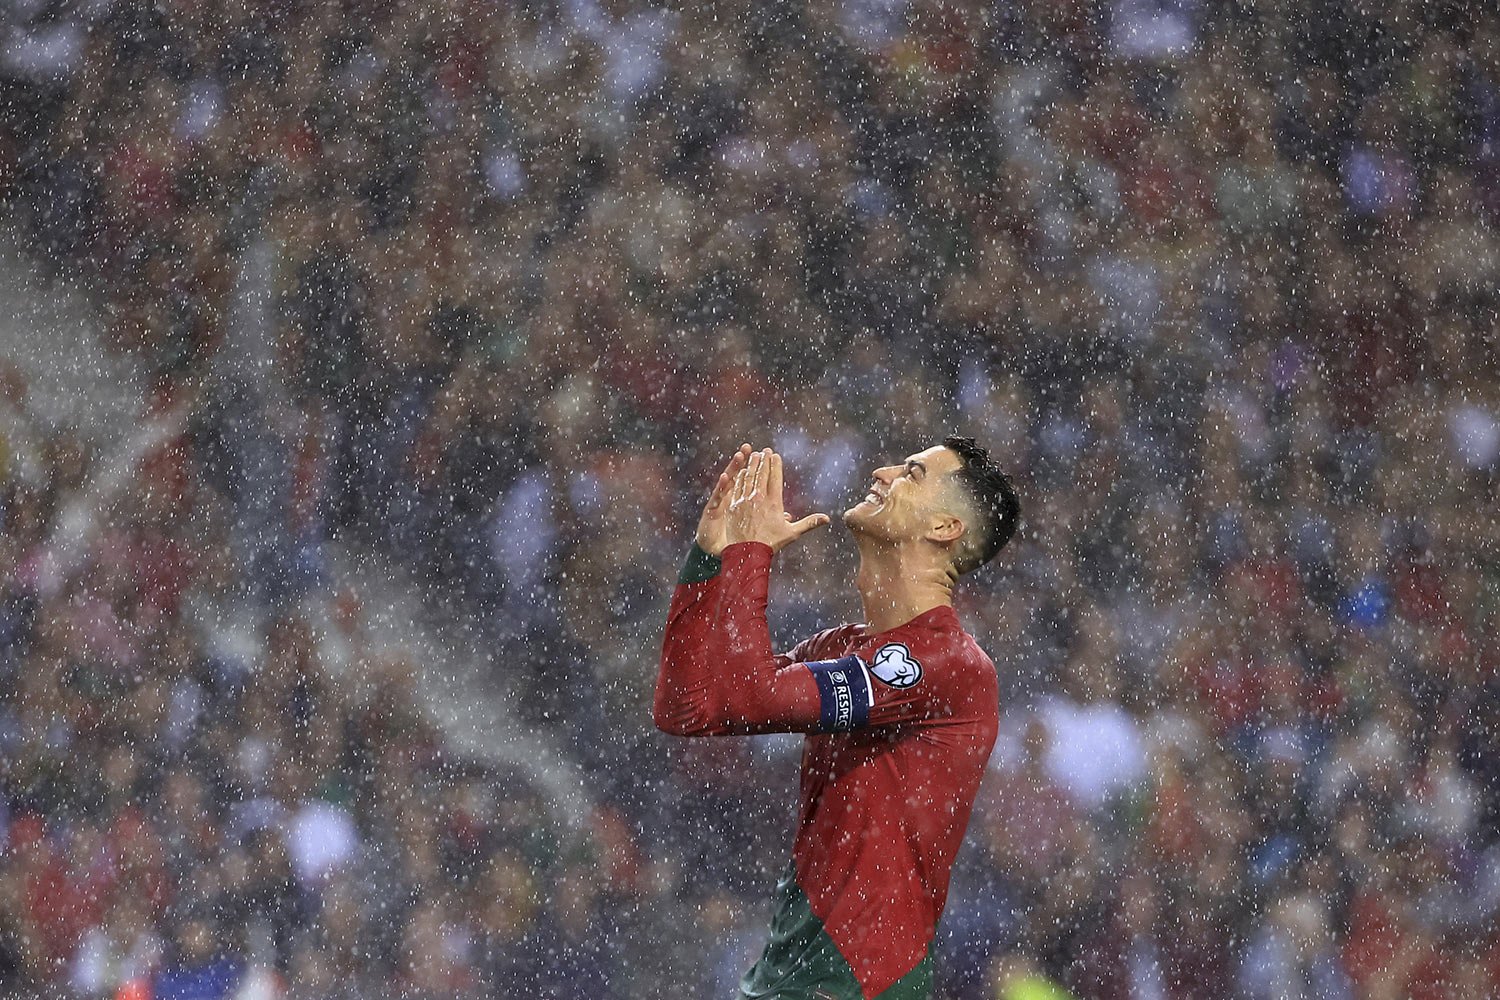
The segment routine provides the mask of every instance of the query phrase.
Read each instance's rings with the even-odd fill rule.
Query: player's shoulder
[[[890,670],[908,674],[925,672],[929,667],[936,668],[943,674],[962,675],[973,671],[982,674],[994,674],[994,665],[970,634],[965,630],[951,606],[939,606],[896,628],[879,634],[870,635],[863,651],[873,670]]]
[[[931,609],[890,633],[908,643],[919,645],[925,649],[963,658],[976,657],[986,658],[977,643],[964,627],[953,607],[949,605],[941,605]]]
[[[893,629],[877,632],[864,623],[847,623],[824,630],[799,644],[792,652],[793,658],[803,662],[841,657],[852,653],[857,656],[876,677],[901,687],[904,680],[913,683],[930,670],[946,675],[963,675],[973,671],[993,675],[995,668],[989,658],[965,629],[951,606],[939,606]]]

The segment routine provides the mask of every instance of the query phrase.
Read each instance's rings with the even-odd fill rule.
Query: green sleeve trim
[[[695,543],[689,551],[678,578],[678,584],[695,584],[709,580],[718,575],[722,564],[720,557],[711,555],[703,550]]]

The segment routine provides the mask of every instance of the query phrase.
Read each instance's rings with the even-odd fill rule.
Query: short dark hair
[[[1019,498],[1010,479],[991,459],[987,450],[968,437],[951,436],[944,439],[943,446],[957,453],[963,464],[952,475],[973,503],[979,523],[968,526],[973,532],[972,542],[959,547],[954,560],[955,570],[962,576],[990,561],[1014,535],[1019,522],[1020,510]]]

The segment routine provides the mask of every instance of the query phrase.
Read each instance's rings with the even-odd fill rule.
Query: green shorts
[[[776,911],[772,921],[770,938],[760,958],[741,981],[739,1000],[930,1000],[932,989],[932,964],[930,951],[912,970],[874,999],[865,997],[849,965],[810,908],[809,902],[790,871],[778,882]]]

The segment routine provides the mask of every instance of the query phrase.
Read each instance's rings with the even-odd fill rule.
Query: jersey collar
[[[872,632],[868,623],[861,624],[860,628],[862,636],[867,639],[913,629],[939,631],[947,631],[959,625],[955,609],[950,605],[938,605],[897,626],[878,632]]]

